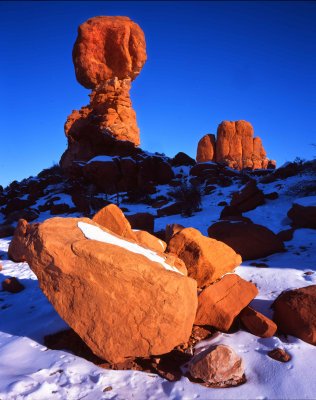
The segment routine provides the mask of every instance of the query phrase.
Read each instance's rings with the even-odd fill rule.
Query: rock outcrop
[[[61,166],[65,168],[70,167],[73,161],[86,161],[100,154],[114,154],[131,153],[134,146],[140,145],[139,130],[137,125],[135,112],[132,108],[130,93],[131,83],[139,74],[146,60],[146,47],[144,33],[138,25],[126,17],[101,16],[89,19],[79,26],[77,38],[73,50],[73,60],[77,79],[83,86],[92,90],[90,97],[90,104],[78,110],[74,110],[65,123],[65,131],[68,141],[68,148],[61,159]]]
[[[292,220],[293,227],[298,228],[307,228],[316,229],[316,196],[308,196],[308,197],[297,199],[294,202],[291,208],[287,213],[288,217]]]
[[[242,120],[237,121],[223,121],[218,127],[216,140],[214,135],[207,134],[199,141],[197,151],[197,162],[213,161],[225,164],[234,169],[240,170],[245,168],[250,169],[260,169],[275,168],[275,162],[266,158],[266,153],[263,147],[260,137],[254,137],[254,130],[252,126],[249,122]]]
[[[187,342],[191,333],[197,307],[196,282],[180,273],[176,268],[172,267],[164,257],[156,255],[132,242],[122,238],[101,227],[88,218],[53,218],[35,226],[31,234],[24,237],[26,259],[32,269],[37,276],[41,288],[58,313],[83,340],[98,357],[113,363],[118,363],[129,357],[145,357],[169,352],[177,345]]]

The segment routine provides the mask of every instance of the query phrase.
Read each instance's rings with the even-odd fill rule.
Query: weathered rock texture
[[[146,60],[146,47],[144,34],[140,27],[127,17],[100,16],[89,19],[79,26],[77,39],[73,49],[73,60],[77,79],[83,86],[92,90],[90,97],[90,104],[78,110],[74,110],[65,123],[65,131],[68,141],[68,148],[62,157],[61,164],[64,168],[71,166],[74,160],[86,161],[99,154],[111,154],[129,151],[140,144],[139,131],[136,120],[136,115],[131,103],[130,94],[131,83],[140,72]],[[127,141],[128,143],[117,143],[117,141]]]
[[[62,318],[74,329],[96,355],[103,359],[113,363],[124,361],[125,357],[146,356],[166,353],[181,343],[187,342],[190,336],[197,306],[196,283],[193,279],[188,278],[179,273],[167,270],[160,264],[149,259],[144,255],[131,252],[120,246],[86,238],[78,225],[79,221],[102,228],[88,218],[52,218],[35,227],[30,235],[24,238],[26,259],[37,276],[41,288]],[[109,233],[106,229],[100,230]]]
[[[275,168],[275,162],[271,162],[267,157],[260,138],[254,136],[254,130],[252,126],[249,122],[242,120],[237,121],[223,121],[218,127],[216,140],[214,135],[206,135],[198,142],[197,157],[198,162],[214,161],[227,164],[231,168],[239,170],[244,168],[257,169]]]

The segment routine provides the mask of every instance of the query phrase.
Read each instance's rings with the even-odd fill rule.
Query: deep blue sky
[[[78,25],[91,17],[99,15],[126,15],[139,24],[146,34],[148,60],[139,76],[133,83],[131,95],[141,133],[141,147],[147,150],[163,152],[171,156],[182,150],[194,157],[198,140],[206,133],[216,133],[217,126],[223,120],[245,119],[253,124],[256,134],[261,137],[269,157],[277,160],[279,165],[298,156],[309,159],[316,155],[311,143],[316,143],[316,2],[294,2],[228,2],[186,1],[68,2],[25,2],[1,1],[0,5],[1,69],[0,79],[1,97],[0,106],[1,126],[0,184],[5,185],[15,179],[20,179],[36,173],[58,161],[67,144],[62,127],[70,111],[88,103],[88,91],[76,82],[71,55]]]

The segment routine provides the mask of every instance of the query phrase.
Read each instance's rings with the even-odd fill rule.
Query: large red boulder
[[[128,17],[116,16],[100,16],[89,19],[78,27],[78,35],[73,50],[73,60],[77,79],[85,88],[94,89],[109,79],[117,77],[119,79],[129,78],[134,79],[140,72],[146,60],[146,46],[144,34],[140,27]]]
[[[228,272],[230,272],[242,262],[241,257],[231,248],[224,243],[204,236],[197,230],[193,228],[185,228],[176,233],[170,240],[166,251],[176,254],[179,258],[183,260],[188,270],[188,275],[196,280],[199,288],[207,286]]]
[[[273,304],[274,314],[273,318],[281,332],[295,336],[310,344],[316,345],[316,316],[315,312],[316,306],[316,285],[312,285],[306,287],[285,291],[280,294]]]
[[[196,282],[180,273],[177,269],[166,262],[164,257],[158,255],[114,234],[87,218],[52,218],[38,225],[31,235],[26,237],[27,247],[26,259],[32,269],[37,276],[41,288],[58,313],[83,340],[97,356],[112,363],[118,363],[129,357],[147,357],[151,355],[167,353],[180,344],[188,341],[194,320],[197,306]]]
[[[258,290],[254,284],[245,280],[234,274],[226,274],[223,278],[209,286],[201,292],[198,298],[198,308],[195,320],[195,325],[209,325],[221,331],[228,331],[233,324],[234,320],[245,307],[255,298],[258,293]]]
[[[264,195],[262,191],[257,187],[256,181],[252,180],[245,185],[237,192],[234,192],[230,204],[231,207],[235,207],[240,213],[246,212],[252,210],[261,205],[265,203]]]
[[[35,228],[37,224],[29,224],[25,219],[20,219],[16,228],[12,239],[9,246],[8,253],[9,258],[15,262],[25,262],[26,260],[27,243],[25,238],[31,235],[32,232]]]
[[[219,240],[225,243],[233,249],[239,254],[240,254],[243,260],[248,260],[260,258],[279,252],[284,251],[284,245],[281,239],[269,229],[263,226],[249,222],[237,221],[219,221],[209,227],[208,232],[209,237]]]

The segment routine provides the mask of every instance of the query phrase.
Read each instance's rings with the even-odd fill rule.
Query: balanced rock
[[[192,377],[200,381],[204,382],[205,386],[221,388],[236,386],[246,381],[244,372],[244,368],[242,360],[231,347],[222,344],[218,345],[212,346],[193,357],[189,364],[189,372]]]
[[[52,218],[36,226],[31,236],[25,238],[26,245],[26,258],[31,268],[37,276],[41,288],[58,313],[83,340],[97,356],[112,363],[118,363],[129,357],[146,357],[151,355],[167,353],[180,344],[188,341],[194,320],[197,306],[196,282],[180,273],[176,268],[167,263],[164,258],[132,242],[118,236],[86,218]]]
[[[208,233],[209,237],[219,240],[225,243],[233,249],[239,254],[240,254],[243,260],[249,260],[261,258],[275,253],[284,251],[284,245],[281,239],[269,229],[261,225],[243,221],[225,221],[227,220],[217,222],[208,228]]]
[[[132,229],[130,224],[119,207],[114,204],[109,204],[97,212],[93,217],[93,221],[114,233],[125,238],[130,239],[137,241],[136,236]]]
[[[195,325],[208,325],[222,331],[228,331],[232,325],[235,319],[238,315],[255,297],[258,293],[258,290],[255,285],[250,282],[246,281],[235,274],[226,274],[223,278],[209,286],[201,292],[198,298],[198,308],[195,320]]]
[[[302,288],[300,288],[282,292],[274,302],[273,304],[274,314],[273,318],[281,332],[295,336],[310,344],[316,345],[316,316],[315,312],[316,306],[316,284]]]
[[[183,260],[188,270],[188,275],[197,281],[199,287],[203,287],[207,286],[228,272],[230,272],[242,262],[241,257],[231,248],[224,243],[204,236],[196,229],[192,228],[186,228],[181,230],[173,236],[169,242],[167,249],[170,252],[176,254],[179,258]]]
[[[271,337],[276,333],[277,329],[277,325],[271,320],[259,312],[255,310],[252,307],[248,306],[241,311],[240,315],[240,319],[243,324],[248,330],[251,334],[264,338]]]
[[[147,58],[144,34],[140,27],[127,17],[100,16],[89,19],[79,26],[77,38],[73,50],[73,60],[77,79],[83,86],[92,90],[90,97],[90,105],[83,107],[80,111],[76,110],[69,116],[65,125],[65,131],[68,141],[68,148],[62,157],[61,164],[63,168],[70,167],[74,160],[86,161],[99,154],[110,154],[123,144],[116,141],[124,141],[134,146],[138,146],[140,142],[135,112],[132,108],[130,97],[131,82],[135,79],[140,72]]]

